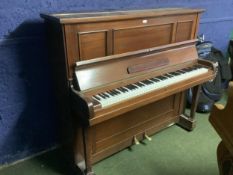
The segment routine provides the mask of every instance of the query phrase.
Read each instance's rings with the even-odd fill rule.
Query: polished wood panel
[[[223,105],[219,104],[215,104],[212,110],[211,114],[209,118],[210,123],[214,126],[215,129],[222,139],[224,143],[232,155],[233,155],[233,114],[233,107],[232,109],[233,103],[233,82],[230,82],[229,86],[228,97],[227,105],[224,107]]]
[[[107,35],[106,31],[95,31],[97,32],[81,33],[78,34],[79,38],[78,37],[79,42],[79,46],[80,60],[84,60],[91,59],[93,58],[106,56],[107,50]]]
[[[122,53],[132,51],[143,49],[150,48],[171,43],[172,37],[172,24],[167,24],[163,25],[157,25],[147,26],[132,28],[128,28],[116,30],[114,30],[114,39],[113,37],[114,43],[114,54]],[[157,35],[158,32],[161,35]]]
[[[222,139],[222,140],[218,146],[217,153],[218,163],[220,175],[231,175],[233,172],[233,107],[233,82],[229,82],[228,98],[227,103],[225,107],[223,105],[219,104],[215,104],[209,118],[210,123],[211,123],[219,135]]]
[[[193,26],[193,23],[194,25],[193,21],[186,21],[182,22],[178,22],[177,27],[176,34],[177,32],[176,37],[176,42],[178,42],[191,39],[191,37],[192,39],[194,34],[192,30]]]

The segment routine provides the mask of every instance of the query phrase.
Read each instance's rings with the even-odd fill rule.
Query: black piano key
[[[104,98],[109,98],[109,96],[104,92],[102,93],[100,93],[106,97]]]
[[[155,78],[151,78],[151,80],[155,82],[159,82],[160,80]]]
[[[115,89],[113,91],[118,95],[121,93]]]
[[[188,67],[180,70],[185,70],[183,71],[188,72],[192,71],[192,68],[191,67]]]
[[[135,89],[139,88],[134,84],[131,84],[131,86]]]
[[[126,90],[131,90],[130,86],[128,85],[124,86],[124,88],[128,89]]]
[[[155,82],[152,78],[148,79],[153,82]]]
[[[105,97],[109,98],[109,95],[105,92],[103,93],[102,93]]]
[[[115,90],[111,90],[117,95],[120,94],[117,90],[113,89]]]
[[[152,84],[152,82],[148,80],[145,80],[141,81],[141,82],[147,85]]]
[[[186,71],[179,70],[175,71],[181,74],[184,74],[185,72]]]
[[[100,98],[95,95],[92,96],[97,100],[100,100]]]
[[[122,87],[120,87],[119,90],[124,93],[128,91]]]
[[[125,93],[127,91],[125,90],[124,89],[120,87],[121,88],[118,88],[116,89],[123,93]]]
[[[168,79],[167,78],[163,76],[159,76],[155,78],[162,80]]]
[[[169,74],[173,75],[174,76],[180,75],[180,73],[176,72],[170,72]]]
[[[110,98],[113,96],[109,91],[106,92]]]
[[[139,82],[138,82],[134,84],[138,85],[137,86],[141,87],[145,86],[145,85]]]
[[[136,86],[132,84],[130,85],[132,89],[133,90],[137,89],[137,86]]]
[[[107,98],[101,93],[99,93],[98,96],[100,96],[102,98]]]
[[[150,79],[146,79],[150,82],[151,82],[152,85],[153,83],[155,82]]]
[[[98,95],[103,98],[105,99],[106,97],[101,93],[98,94]]]
[[[111,96],[115,96],[115,92],[114,94],[110,89],[109,91],[107,91]]]
[[[117,94],[114,90],[110,90],[110,91],[113,95],[117,95]]]
[[[125,87],[131,90],[134,90],[134,87],[131,85],[126,85]]]
[[[134,90],[135,89],[133,85],[132,87],[131,83],[130,85],[127,86],[130,87],[131,90]]]
[[[130,91],[125,87],[121,87],[127,92]]]
[[[168,74],[164,74],[164,76],[171,78],[174,77],[172,75]]]

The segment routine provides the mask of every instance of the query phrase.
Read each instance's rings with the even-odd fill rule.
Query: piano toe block
[[[196,126],[196,120],[195,120],[191,118],[190,118],[184,114],[182,114],[181,113],[180,118],[177,124],[178,125],[183,128],[189,131],[192,131]]]

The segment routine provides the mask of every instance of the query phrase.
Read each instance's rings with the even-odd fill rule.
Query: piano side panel
[[[144,139],[143,134],[151,135],[157,132],[171,124],[178,122],[180,113],[180,104],[183,100],[180,92],[179,94],[173,95],[161,100],[140,108],[134,110],[119,116],[116,118],[111,119],[94,126],[91,128],[92,132],[92,152],[93,156],[92,163],[94,163],[120,150],[133,144],[133,137],[136,136],[140,140]]]

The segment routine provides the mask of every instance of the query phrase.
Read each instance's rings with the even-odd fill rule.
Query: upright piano
[[[69,152],[75,163],[86,175],[94,174],[91,165],[133,144],[137,144],[144,139],[151,139],[149,136],[175,123],[188,130],[192,130],[195,126],[195,113],[200,85],[205,82],[213,79],[217,70],[216,66],[210,62],[198,58],[195,46],[197,32],[200,16],[202,9],[192,9],[170,8],[168,9],[155,9],[124,11],[45,14],[41,14],[47,25],[48,40],[50,48],[50,55],[55,88],[59,110],[63,125],[65,142],[68,146]],[[193,101],[190,114],[184,114],[185,102],[185,91],[189,88],[193,88]]]

